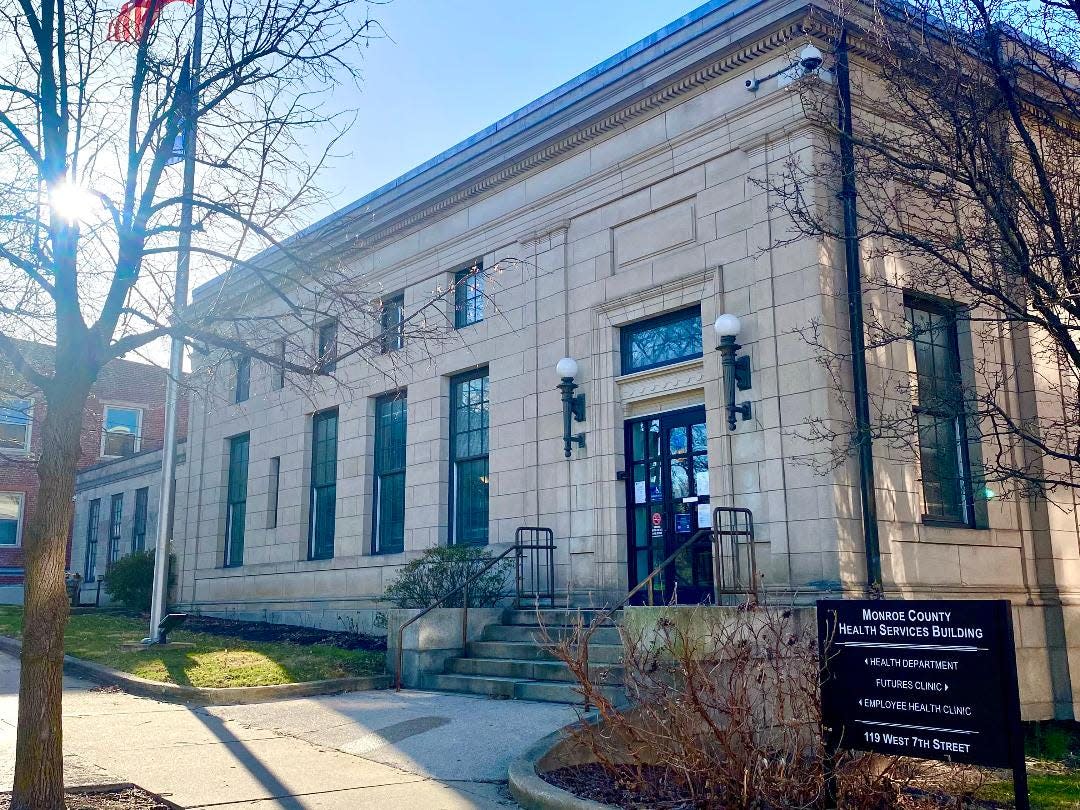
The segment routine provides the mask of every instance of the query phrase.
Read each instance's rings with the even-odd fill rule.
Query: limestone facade
[[[161,478],[162,450],[158,447],[123,458],[102,462],[78,473],[76,479],[70,572],[79,575],[82,580],[81,602],[106,604],[110,601],[106,592],[96,584],[97,579],[106,577],[111,562],[137,550],[152,551],[156,548]],[[178,455],[178,475],[183,475],[185,445],[181,443]],[[117,501],[119,505],[115,518],[113,510]]]
[[[808,4],[776,0],[712,2],[335,216],[355,222],[347,262],[388,293],[403,292],[406,312],[452,282],[454,272],[482,260],[491,297],[483,319],[434,346],[407,345],[390,356],[343,359],[337,383],[273,390],[270,367],[253,364],[250,399],[234,405],[212,392],[192,401],[187,461],[178,477],[174,547],[179,569],[178,608],[226,615],[370,629],[385,586],[401,565],[451,538],[450,389],[453,376],[486,367],[489,381],[489,543],[497,551],[512,543],[517,526],[548,526],[556,537],[557,587],[576,604],[602,605],[622,599],[629,587],[627,458],[623,427],[629,419],[701,406],[705,413],[710,501],[752,509],[763,585],[783,598],[863,592],[865,571],[855,462],[824,470],[806,462],[825,452],[800,436],[807,418],[844,416],[831,381],[800,330],[816,320],[840,342],[847,324],[843,265],[831,247],[805,240],[777,246],[789,227],[766,190],[785,160],[812,157],[815,139],[796,93],[771,79],[750,93],[745,80],[782,71],[813,34]],[[875,465],[886,595],[1009,598],[1014,602],[1025,714],[1031,718],[1069,715],[1080,698],[1080,566],[1074,504],[1064,511],[1010,497],[989,503],[984,529],[925,526],[918,466],[882,451]],[[402,391],[407,403],[404,551],[373,554],[375,398]],[[630,323],[699,305],[703,332],[702,357],[623,375],[620,334]],[[310,559],[312,418],[331,407],[338,409],[334,549],[330,559]],[[713,321],[723,311],[741,317],[740,344],[751,359],[751,418],[727,429]],[[230,438],[249,435],[244,564],[225,566]],[[556,362],[567,354],[579,361],[578,390],[586,395],[585,445],[565,458]],[[892,347],[871,363],[889,369],[909,370],[913,358]],[[300,240],[333,240],[329,227],[314,226]],[[219,290],[213,282],[196,292],[196,306]]]

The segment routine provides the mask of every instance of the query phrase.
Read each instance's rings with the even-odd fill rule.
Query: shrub
[[[836,764],[836,800],[828,797],[825,747],[822,740],[817,647],[813,626],[799,627],[795,611],[745,606],[741,608],[705,608],[691,620],[675,611],[635,634],[622,627],[624,650],[624,681],[629,707],[616,702],[605,688],[603,669],[588,666],[588,641],[596,624],[578,627],[567,639],[547,642],[557,658],[567,664],[588,704],[597,708],[600,723],[581,722],[575,731],[578,742],[597,764],[557,769],[550,781],[601,801],[620,796],[620,806],[755,809],[833,807],[884,810],[900,807],[923,807],[912,797],[970,795],[981,782],[974,769],[853,752],[839,754]],[[598,770],[602,775],[603,795],[595,794]]]
[[[1028,755],[1035,758],[1056,761],[1065,761],[1075,754],[1080,754],[1080,735],[1062,723],[1050,721],[1032,723],[1028,730],[1026,745]]]
[[[431,606],[442,596],[459,587],[491,561],[492,555],[486,549],[467,546],[448,546],[429,549],[419,558],[405,565],[386,589],[384,598],[399,608],[425,608]],[[494,607],[508,594],[507,583],[512,563],[508,558],[497,563],[469,586],[469,607]],[[456,593],[442,603],[442,607],[463,607],[463,593]]]
[[[151,607],[155,553],[151,550],[133,552],[112,563],[106,574],[104,588],[111,598],[129,610],[147,613]],[[175,558],[170,554],[168,586],[170,590],[175,585]]]

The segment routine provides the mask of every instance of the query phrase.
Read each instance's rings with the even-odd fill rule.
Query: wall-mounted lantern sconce
[[[751,386],[751,364],[749,355],[736,356],[741,346],[735,342],[741,325],[738,316],[725,313],[717,317],[714,326],[719,342],[717,349],[721,354],[726,413],[729,430],[735,430],[737,422],[736,417],[740,416],[745,421],[751,419],[751,403],[747,401],[735,404],[736,390],[748,390]]]
[[[585,444],[585,436],[583,432],[575,435],[571,433],[572,421],[583,422],[586,417],[585,395],[573,393],[578,387],[574,380],[578,373],[578,363],[571,357],[564,357],[557,362],[556,372],[561,381],[557,388],[562,392],[564,436],[564,457],[571,458],[571,448],[574,443],[583,448]]]

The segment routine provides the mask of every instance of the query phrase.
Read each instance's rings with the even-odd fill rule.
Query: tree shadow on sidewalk
[[[192,714],[220,741],[224,744],[242,766],[261,784],[268,794],[262,801],[275,801],[274,806],[283,810],[304,810],[308,806],[274,774],[245,743],[228,728],[226,721],[204,711],[188,707]]]

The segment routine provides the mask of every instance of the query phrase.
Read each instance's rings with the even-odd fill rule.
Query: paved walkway
[[[300,699],[249,706],[201,707],[164,703],[66,677],[64,700],[65,767],[69,785],[129,781],[168,797],[185,808],[327,810],[338,808],[403,808],[429,810],[516,807],[505,786],[508,763],[533,742],[576,718],[574,710],[568,706],[417,692],[372,692]],[[14,763],[18,660],[0,653],[0,790],[10,789]]]

